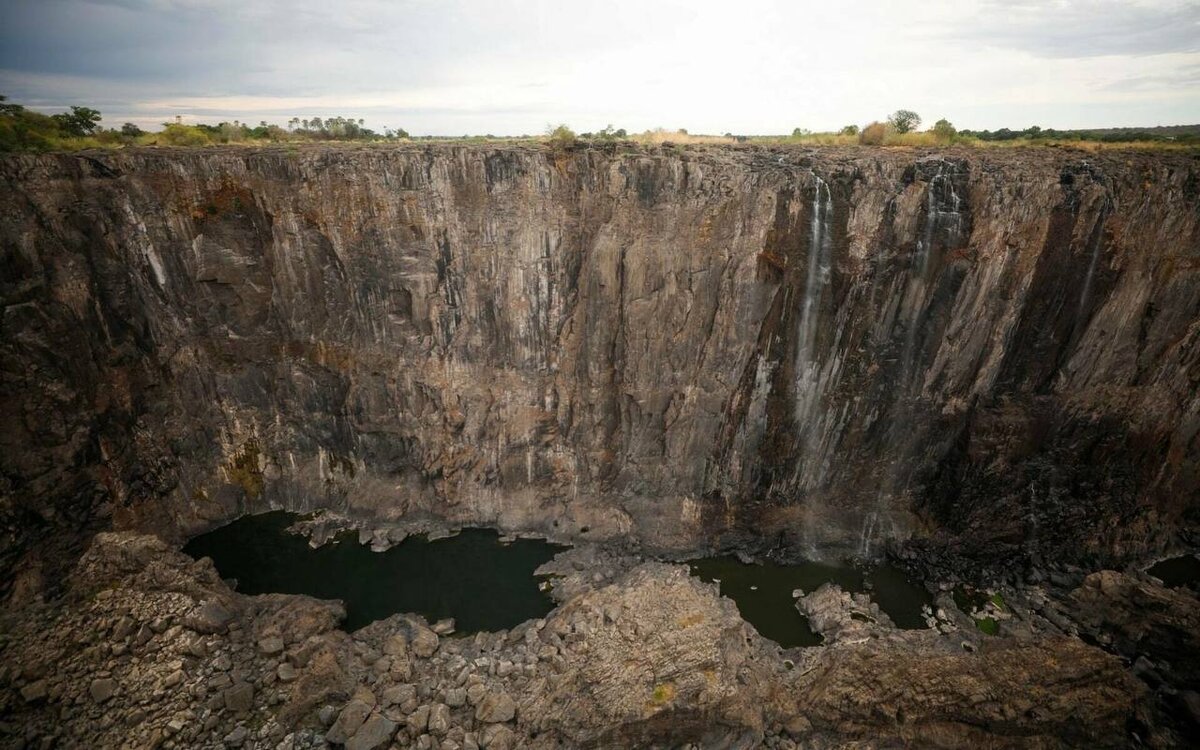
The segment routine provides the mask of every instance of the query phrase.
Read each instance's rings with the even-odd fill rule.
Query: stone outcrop
[[[831,745],[851,739],[878,741],[882,730],[898,745],[947,748],[999,746],[1059,747],[1128,747],[1133,740],[1127,727],[1137,714],[1136,705],[1145,689],[1114,658],[1075,639],[1049,636],[1028,641],[980,638],[974,651],[964,650],[953,638],[923,631],[909,631],[898,636],[821,649],[810,672],[796,688],[794,710],[811,724],[811,740],[823,738]]]
[[[0,458],[5,569],[21,560],[15,590],[35,589],[97,527],[140,528],[177,538],[255,508],[335,509],[357,517],[391,519],[421,514],[564,536],[626,537],[669,548],[781,539],[812,557],[877,553],[881,542],[915,535],[970,555],[1122,559],[1159,546],[1195,518],[1200,479],[1200,172],[1194,158],[1170,153],[993,150],[932,152],[862,149],[460,147],[146,150],[0,158]]]
[[[1154,693],[1153,707],[1158,714],[1152,723],[1171,728],[1181,737],[1196,736],[1200,731],[1200,597],[1186,588],[1169,589],[1146,577],[1100,570],[1090,575],[1063,601],[1063,608],[1083,636],[1122,656],[1131,667],[1131,671]]]
[[[1004,639],[875,628],[863,639],[842,639],[833,645],[782,652],[743,622],[733,604],[679,566],[647,562],[594,589],[581,588],[545,619],[527,622],[509,631],[442,640],[424,655],[412,647],[427,625],[415,616],[397,615],[348,634],[336,628],[341,606],[294,595],[242,596],[228,589],[206,560],[193,561],[151,536],[103,533],[79,562],[62,598],[24,612],[4,612],[0,659],[0,734],[16,746],[208,748],[417,748],[510,750],[514,748],[699,746],[707,748],[886,747],[1126,747],[1143,712],[1144,691],[1113,655],[1053,633]],[[201,616],[215,601],[228,616],[216,630]],[[961,647],[962,637],[974,638],[971,650]]]

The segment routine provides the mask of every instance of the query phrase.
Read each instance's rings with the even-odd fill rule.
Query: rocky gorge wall
[[[780,543],[811,556],[872,555],[890,541],[913,538],[984,556],[1121,559],[1169,546],[1200,505],[1200,162],[1186,154],[1121,152],[623,148],[437,147],[149,150],[0,158],[0,383],[0,459],[5,566],[105,525],[184,536],[256,507],[331,508],[380,521],[427,512],[449,520],[597,539],[631,536],[655,547]]]

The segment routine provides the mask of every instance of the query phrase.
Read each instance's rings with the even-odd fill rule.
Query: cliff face
[[[3,297],[0,456],[9,561],[47,531],[96,523],[185,534],[256,507],[335,508],[379,519],[426,511],[460,521],[598,537],[625,535],[677,549],[718,541],[778,538],[816,555],[873,554],[888,540],[923,536],[993,555],[1025,550],[1066,558],[1133,555],[1166,542],[1200,507],[1200,162],[1183,155],[1026,151],[576,150],[436,146],[431,148],[149,151],[0,158],[0,293]]]

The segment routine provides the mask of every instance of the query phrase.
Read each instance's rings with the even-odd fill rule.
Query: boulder
[[[515,733],[507,726],[496,724],[483,729],[479,745],[486,750],[514,750],[517,746],[517,739]]]
[[[221,602],[215,599],[211,599],[194,609],[190,615],[184,619],[183,623],[185,627],[202,634],[212,634],[223,633],[235,617],[234,613]]]
[[[224,691],[223,696],[225,706],[231,711],[237,713],[248,711],[253,707],[254,699],[254,688],[251,684],[244,682],[236,682]]]
[[[40,679],[23,686],[20,691],[23,699],[28,703],[35,703],[46,699],[48,691],[46,679]]]
[[[98,703],[103,703],[109,700],[115,691],[115,683],[113,679],[108,678],[93,679],[89,687],[89,692],[92,700]]]
[[[390,656],[406,656],[408,651],[408,641],[404,634],[398,633],[391,636],[384,641],[382,649],[384,654]]]
[[[449,730],[451,726],[451,719],[449,707],[441,703],[433,705],[430,709],[427,724],[427,731],[432,734],[440,737],[445,735]]]
[[[278,637],[267,637],[260,640],[258,644],[259,651],[263,654],[268,656],[278,654],[284,650],[284,643],[282,639]]]
[[[370,714],[376,703],[373,695],[368,691],[361,689],[355,693],[353,698],[345,705],[332,726],[325,736],[328,741],[335,744],[345,744],[349,738],[356,733]]]
[[[477,720],[487,723],[501,723],[510,721],[515,717],[516,705],[512,698],[506,692],[487,694],[477,707],[475,714]]]
[[[439,636],[430,629],[420,625],[416,625],[413,629],[412,641],[411,645],[413,653],[419,657],[426,658],[431,657],[437,651],[439,644]]]
[[[382,715],[375,713],[367,718],[345,744],[346,750],[375,750],[389,743],[396,730],[396,723]]]

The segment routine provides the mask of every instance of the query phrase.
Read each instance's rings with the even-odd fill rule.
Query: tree
[[[888,119],[888,124],[898,133],[907,133],[913,130],[919,126],[921,122],[921,117],[915,112],[910,110],[900,109],[893,113]]]
[[[90,135],[95,129],[101,119],[100,111],[86,107],[72,106],[70,112],[51,116],[65,134],[80,137]]]
[[[809,135],[813,132],[809,129],[797,127],[792,132],[792,138],[800,138]]]
[[[130,122],[125,122],[121,128],[121,134],[130,137],[137,137],[143,135],[144,131],[140,127],[135,124]]]
[[[844,126],[839,132],[839,135],[846,136],[854,136],[858,135],[860,131],[859,126],[853,124]]]
[[[604,128],[592,135],[597,139],[607,141],[611,141],[625,138],[627,135],[625,129],[614,129],[613,124],[609,124]]]
[[[936,136],[939,141],[950,141],[956,136],[957,132],[954,126],[947,120],[943,118],[938,120],[930,130]]]

